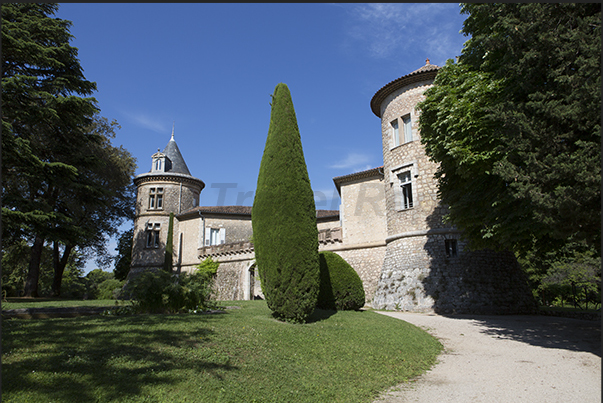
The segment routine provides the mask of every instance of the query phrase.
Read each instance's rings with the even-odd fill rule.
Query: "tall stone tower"
[[[415,106],[424,99],[424,92],[432,86],[439,67],[431,64],[428,58],[425,66],[387,84],[376,93],[371,101],[371,110],[381,119],[387,223],[386,254],[373,301],[373,307],[379,309],[468,313],[507,313],[530,312],[535,306],[526,279],[512,253],[496,253],[492,251],[467,251],[461,233],[454,227],[444,224],[442,220],[447,208],[439,203],[437,196],[437,183],[434,177],[437,165],[426,156],[418,127],[419,112]]]
[[[134,178],[134,183],[137,187],[136,215],[134,225],[134,234],[130,275],[135,274],[144,270],[163,267],[168,230],[170,213],[178,214],[198,206],[200,193],[205,185],[203,181],[191,175],[174,139],[174,133],[172,129],[172,137],[162,152],[158,151],[152,155],[151,171],[139,175]],[[178,263],[179,247],[182,241],[179,236],[178,220],[174,218],[173,229],[173,248],[175,257],[174,262]]]

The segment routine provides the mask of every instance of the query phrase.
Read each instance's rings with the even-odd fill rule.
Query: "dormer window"
[[[166,155],[158,150],[152,157],[152,167],[151,172],[164,172],[168,169],[167,164],[169,160]]]

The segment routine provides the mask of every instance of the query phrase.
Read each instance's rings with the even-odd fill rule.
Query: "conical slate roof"
[[[168,157],[171,162],[171,166],[166,167],[166,172],[186,174],[187,175],[191,175],[189,170],[172,135],[172,137],[163,151],[163,153]]]

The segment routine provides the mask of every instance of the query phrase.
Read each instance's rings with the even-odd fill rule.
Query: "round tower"
[[[437,199],[437,181],[434,177],[437,167],[426,155],[418,126],[419,112],[415,106],[425,98],[424,92],[432,86],[439,68],[427,60],[423,67],[387,84],[374,95],[371,101],[371,108],[374,114],[381,118],[387,224],[386,252],[381,274],[373,301],[373,307],[379,309],[422,311],[489,313],[510,313],[531,311],[535,306],[524,275],[512,253],[497,253],[490,251],[466,251],[461,232],[441,220],[448,210]]]
[[[162,268],[164,263],[166,243],[169,229],[169,217],[170,213],[177,215],[198,206],[200,194],[205,185],[203,181],[192,176],[174,139],[174,133],[172,129],[172,136],[166,147],[152,155],[151,171],[139,175],[134,178],[134,183],[137,187],[136,214],[134,225],[134,234],[130,275],[147,269]],[[173,247],[176,263],[178,250],[177,246],[179,229],[176,217],[173,223]]]

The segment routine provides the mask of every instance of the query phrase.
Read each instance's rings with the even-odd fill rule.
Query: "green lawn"
[[[222,304],[241,306],[223,314],[203,315],[184,314],[174,315],[103,316],[30,320],[12,319],[2,321],[2,398],[4,402],[318,402],[370,402],[383,390],[421,374],[433,364],[442,347],[440,343],[425,332],[405,322],[371,312],[341,312],[317,311],[311,323],[300,325],[279,322],[273,319],[264,301],[237,301]]]
[[[2,310],[23,308],[70,307],[78,307],[82,306],[91,307],[115,306],[116,304],[125,305],[129,305],[130,301],[102,300],[72,300],[56,298],[38,298],[34,299],[30,298],[8,298],[8,301],[2,301]]]

